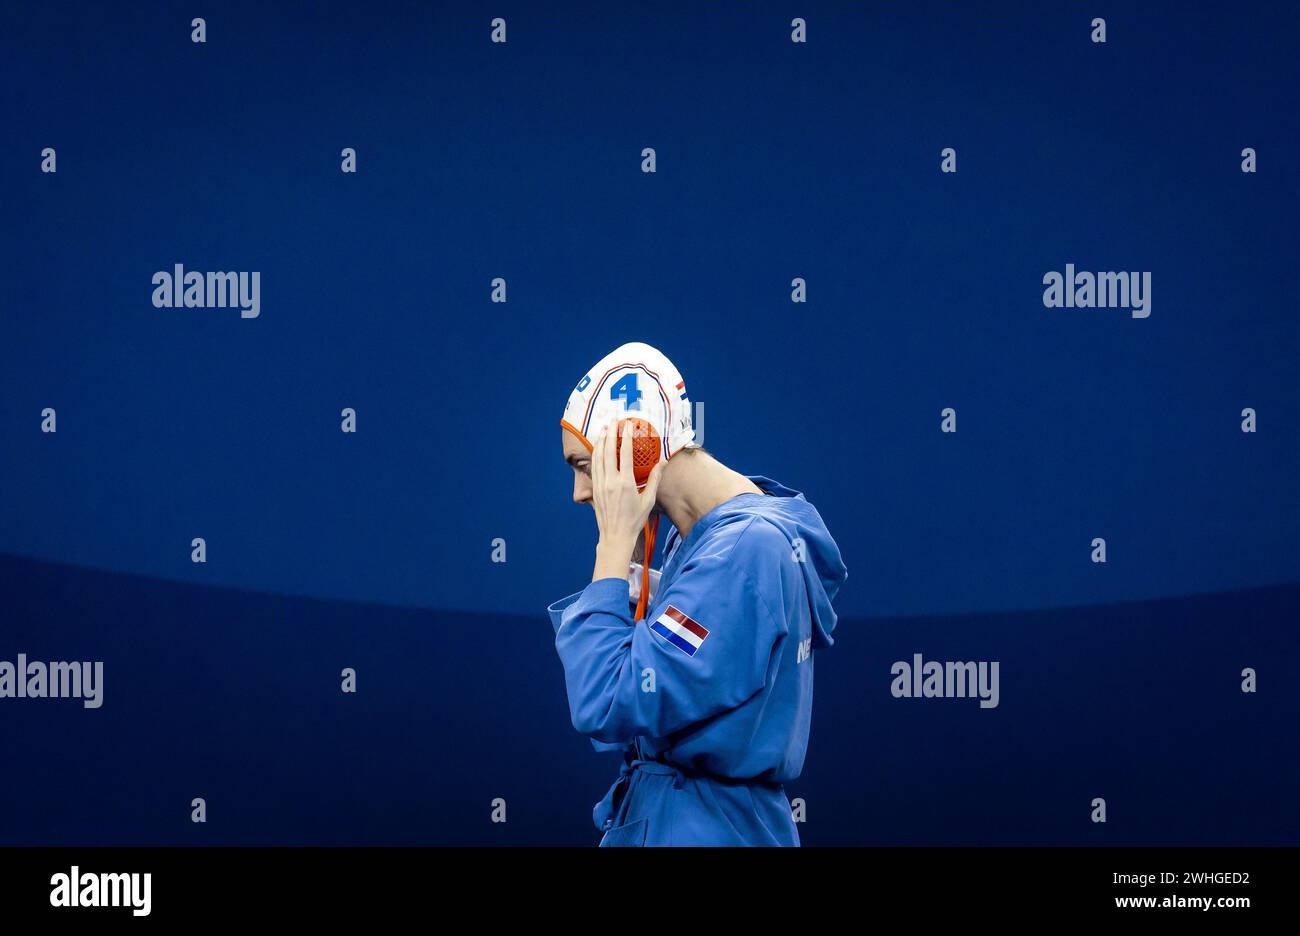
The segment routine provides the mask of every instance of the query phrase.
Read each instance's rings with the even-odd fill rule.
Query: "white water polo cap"
[[[648,423],[658,438],[661,459],[665,461],[686,447],[696,447],[691,408],[682,376],[668,358],[655,348],[641,342],[632,342],[620,346],[591,368],[570,394],[561,421],[562,427],[576,436],[589,450],[606,426],[614,419],[634,418]]]

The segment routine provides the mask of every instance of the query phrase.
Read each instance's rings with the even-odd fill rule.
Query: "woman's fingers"
[[[620,482],[629,481],[635,489],[634,453],[634,425],[630,420],[624,424],[624,430],[620,448],[620,459],[621,463]]]
[[[617,420],[611,419],[602,438],[604,444],[602,458],[607,479],[611,480],[616,476],[617,472],[615,441],[617,437]]]
[[[636,425],[629,421],[624,424],[624,437],[620,438],[617,419],[611,421],[593,445],[591,466],[593,490],[593,504],[600,536],[618,544],[629,543],[629,555],[634,551],[638,536],[642,533],[647,515],[654,507],[665,464],[661,462],[655,465],[647,479],[644,491],[639,492],[635,472]]]

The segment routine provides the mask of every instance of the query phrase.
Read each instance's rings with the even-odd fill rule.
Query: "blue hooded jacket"
[[[706,512],[683,539],[674,527],[665,536],[663,571],[644,620],[634,624],[627,579],[605,578],[549,607],[574,726],[603,749],[625,749],[624,771],[593,814],[605,845],[680,844],[798,844],[797,832],[781,784],[800,775],[806,751],[813,693],[813,652],[830,646],[837,617],[831,604],[848,573],[818,511],[801,494],[762,476],[749,477],[764,494],[741,494]]]

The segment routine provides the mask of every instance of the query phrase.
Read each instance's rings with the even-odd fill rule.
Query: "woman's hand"
[[[637,540],[656,501],[657,490],[665,464],[662,460],[651,470],[644,491],[638,492],[634,473],[633,450],[633,424],[626,425],[621,442],[621,452],[616,453],[617,420],[612,420],[593,446],[591,465],[594,507],[599,533],[593,582],[606,577],[625,579]]]

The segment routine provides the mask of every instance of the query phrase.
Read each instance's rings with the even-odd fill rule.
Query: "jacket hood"
[[[720,504],[699,520],[691,532],[693,536],[704,527],[743,516],[761,516],[785,534],[793,556],[803,558],[799,563],[808,593],[813,624],[813,649],[832,646],[832,633],[838,620],[832,604],[848,574],[837,545],[816,508],[800,493],[760,474],[747,477],[768,496],[750,494],[738,496]],[[665,541],[665,556],[681,535],[674,527]]]

